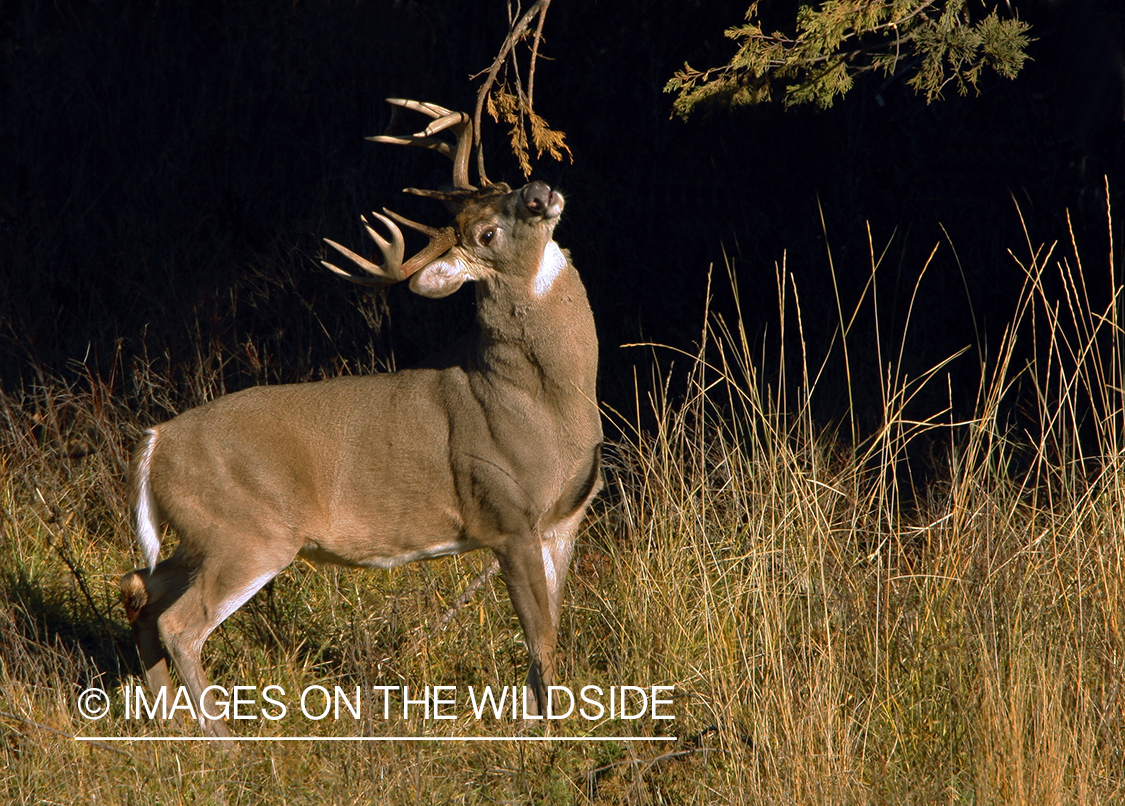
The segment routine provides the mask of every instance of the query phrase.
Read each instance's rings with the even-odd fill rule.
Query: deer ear
[[[439,298],[447,296],[458,290],[465,281],[472,279],[462,259],[442,257],[430,263],[413,275],[410,281],[410,287],[415,293],[431,298]]]

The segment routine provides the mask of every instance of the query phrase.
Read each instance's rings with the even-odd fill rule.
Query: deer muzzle
[[[520,191],[522,200],[527,209],[534,214],[549,218],[554,218],[561,214],[563,207],[563,198],[561,194],[552,191],[549,185],[542,181],[537,180],[528,184]]]

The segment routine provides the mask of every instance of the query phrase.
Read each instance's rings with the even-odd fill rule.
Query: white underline
[[[371,737],[261,736],[257,737],[169,736],[110,737],[102,736],[74,736],[79,741],[118,742],[278,742],[296,741],[315,742],[564,742],[569,741],[580,742],[633,741],[653,742],[660,741],[678,741],[677,736],[535,736],[513,737],[477,736],[457,737],[427,736],[411,736]]]

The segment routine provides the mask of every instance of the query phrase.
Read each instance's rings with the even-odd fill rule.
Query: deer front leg
[[[542,541],[542,556],[549,595],[551,620],[557,635],[560,626],[562,601],[567,575],[573,555],[577,531],[586,510],[582,509],[567,518],[544,530]]]
[[[538,535],[526,535],[511,540],[504,550],[497,553],[508,593],[523,630],[530,657],[530,667],[525,685],[524,700],[525,713],[530,716],[544,715],[547,708],[547,688],[555,683],[555,649],[557,637],[557,621],[552,616],[551,593],[544,565],[544,555]]]

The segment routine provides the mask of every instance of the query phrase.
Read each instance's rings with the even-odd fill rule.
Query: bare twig
[[[113,629],[95,602],[87,585],[82,571],[73,560],[69,552],[69,539],[66,535],[66,531],[69,527],[69,518],[63,516],[61,510],[47,500],[39,487],[35,487],[35,493],[41,503],[51,514],[51,520],[60,523],[63,530],[62,540],[49,521],[40,515],[40,521],[47,535],[47,543],[55,552],[71,573],[95,617],[113,643],[116,651],[115,660],[119,665],[125,651],[118,642]]]
[[[550,0],[537,0],[518,20],[511,28],[501,48],[488,71],[485,81],[478,93],[473,119],[477,150],[478,172],[482,185],[490,184],[485,174],[481,136],[481,123],[482,113],[486,100],[494,85],[499,71],[517,43],[526,36],[532,20],[536,15],[540,17],[534,40],[533,52],[529,77],[529,91],[526,99],[521,98],[524,110],[530,110],[531,87],[533,83],[534,67],[545,16]]]
[[[438,623],[437,629],[442,630],[461,608],[465,606],[482,586],[487,583],[489,579],[499,571],[499,561],[494,557],[489,566],[474,579],[455,601],[453,605],[443,614]]]
[[[527,105],[529,110],[533,108],[533,97],[535,70],[539,47],[542,37],[542,33],[548,8],[551,0],[542,0],[542,7],[532,45],[532,49],[528,75]]]
[[[78,739],[77,735],[56,729],[47,725],[15,715],[9,712],[0,711],[0,717],[10,719],[23,724],[55,735],[74,740]],[[114,752],[136,761],[137,757],[119,748],[104,742],[82,739],[83,743]]]

